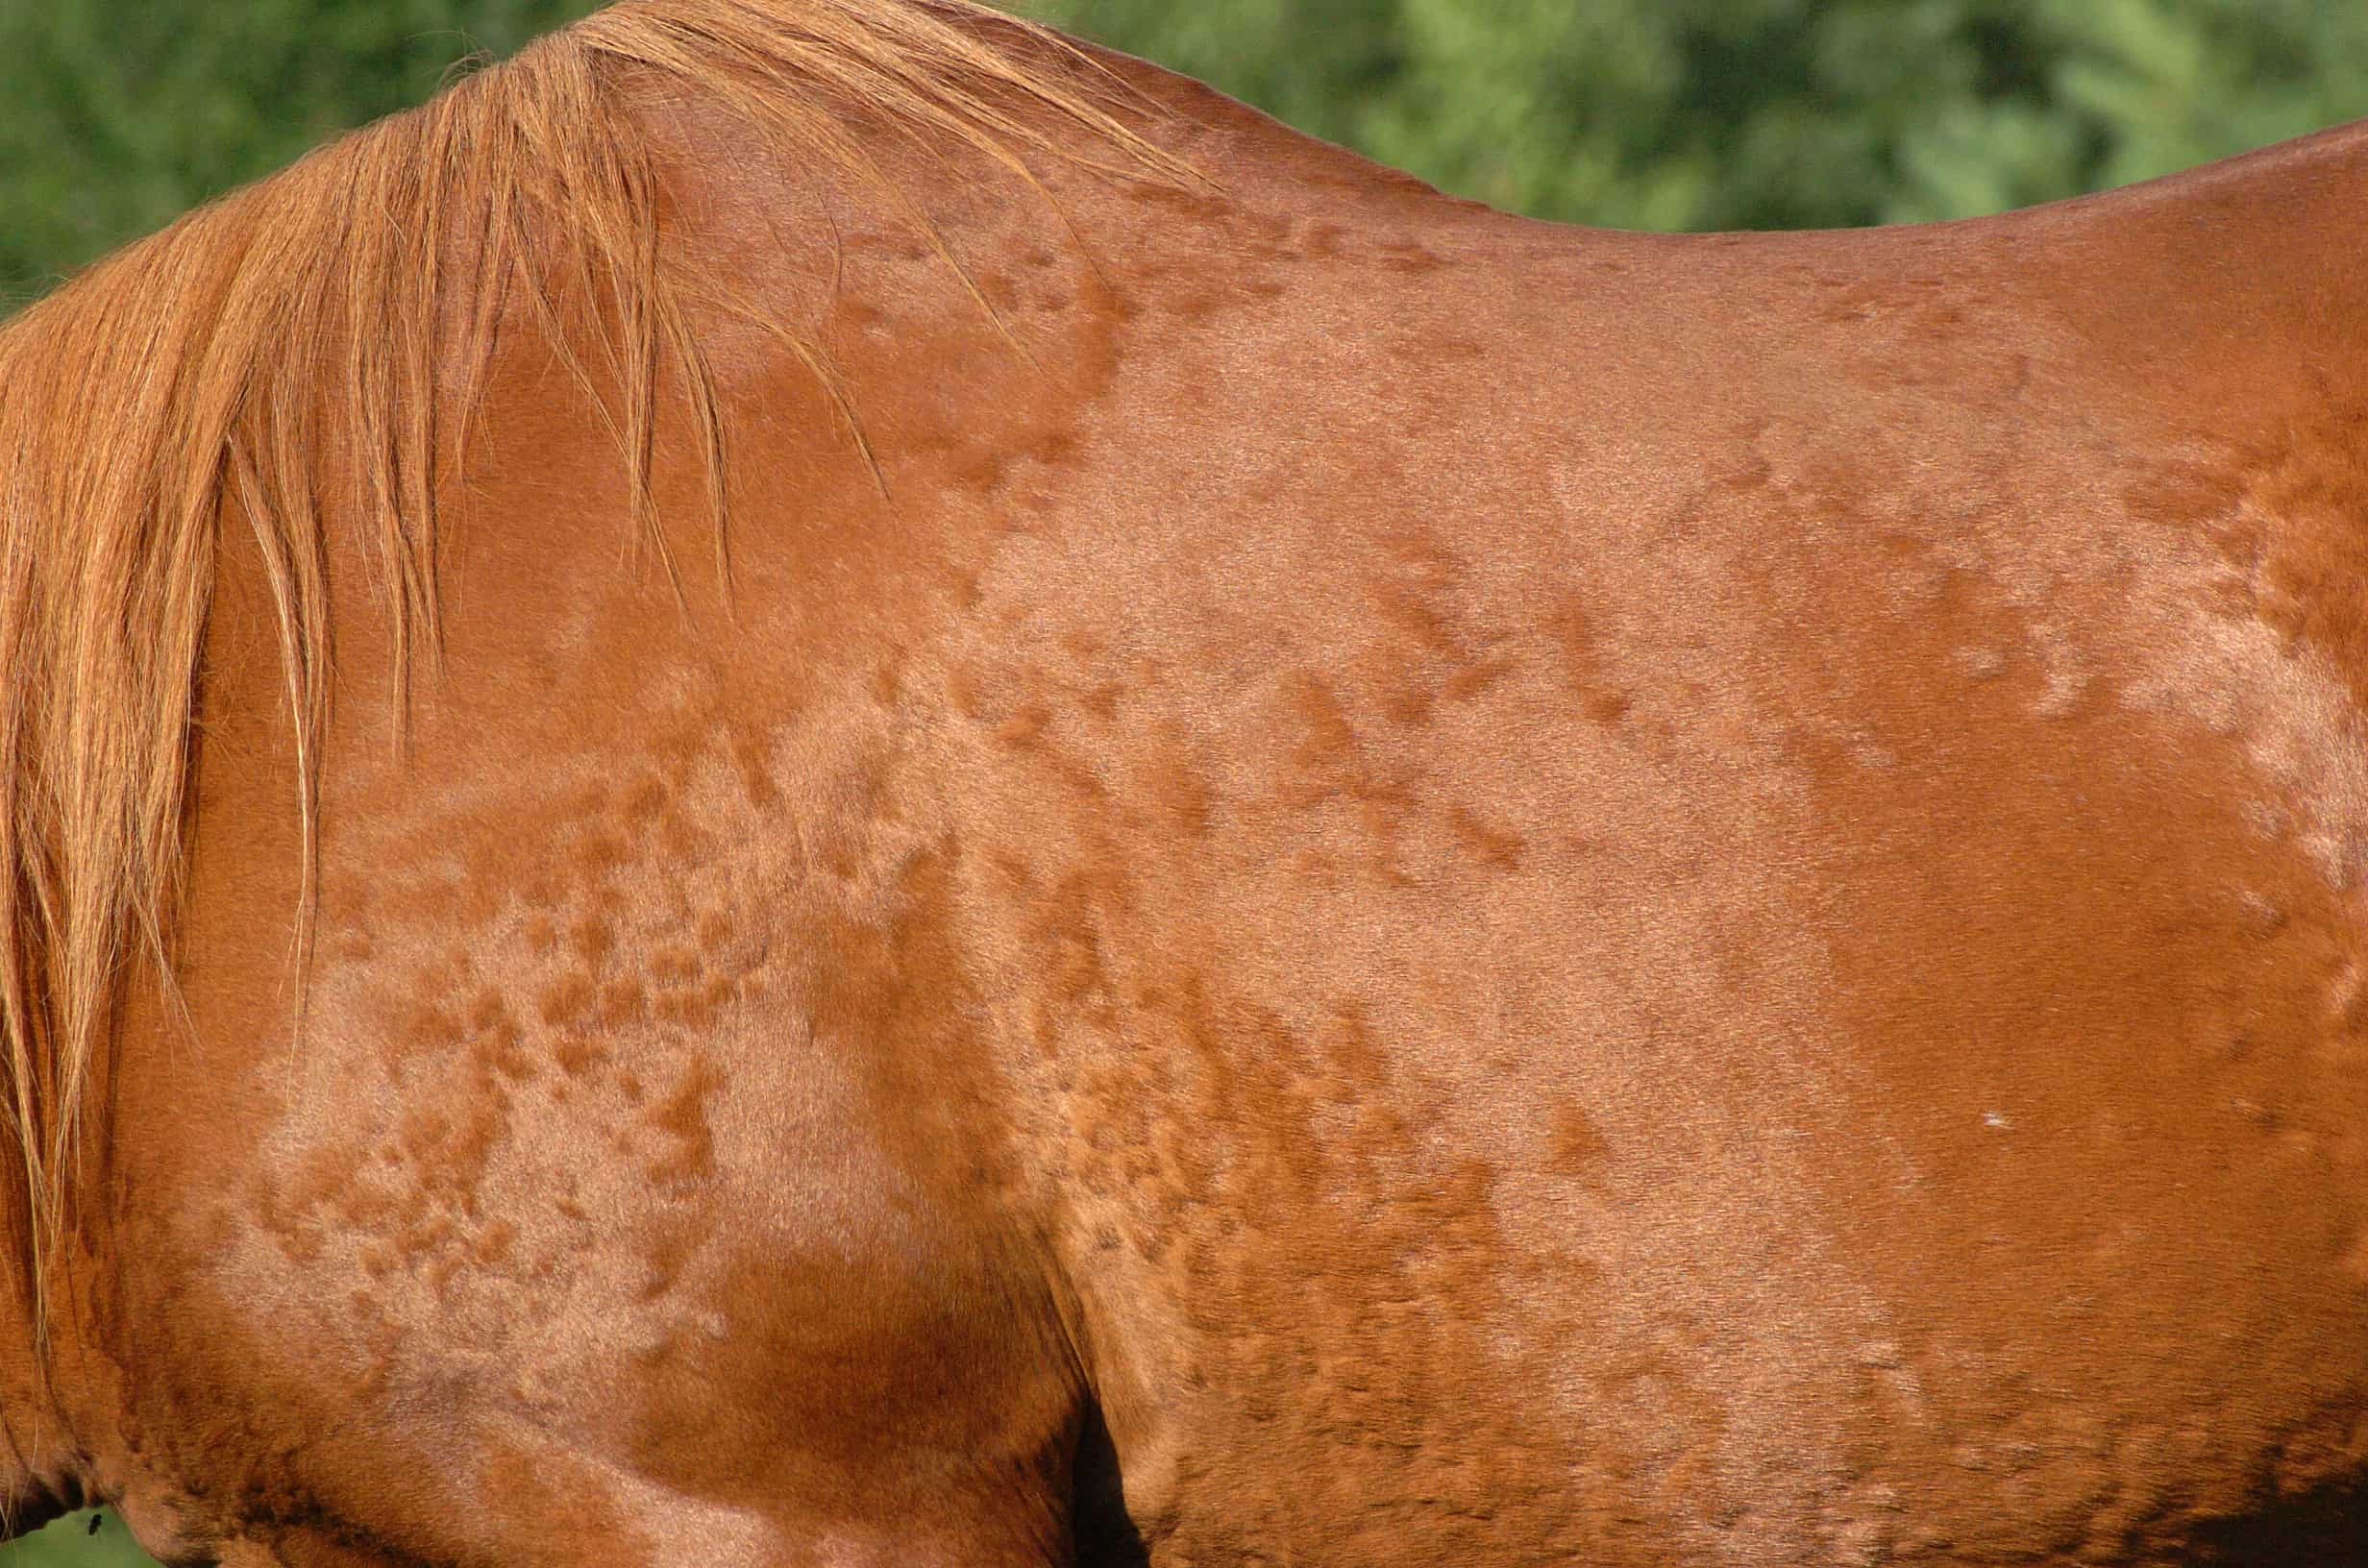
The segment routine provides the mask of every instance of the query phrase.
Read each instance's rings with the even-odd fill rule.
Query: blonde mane
[[[727,434],[688,303],[713,294],[659,234],[648,89],[703,96],[761,127],[785,155],[880,181],[853,121],[949,138],[996,158],[1024,181],[1032,153],[1172,177],[1178,171],[1112,111],[1111,79],[1042,29],[938,0],[629,0],[463,80],[423,108],[381,122],[124,250],[0,328],[0,1026],[5,1028],[5,1118],[30,1188],[30,1275],[37,1323],[46,1329],[46,1276],[66,1224],[93,1055],[107,1035],[124,974],[143,950],[169,976],[167,939],[179,892],[195,691],[225,506],[251,523],[274,595],[309,845],[319,733],[330,675],[324,565],[328,527],[354,528],[391,600],[398,681],[437,637],[435,550],[439,477],[455,471],[502,312],[524,303],[605,412],[631,478],[636,521],[648,523],[653,432],[661,380],[678,390],[703,444],[720,538]],[[783,349],[826,373],[820,347],[777,328]],[[319,479],[321,453],[340,453],[334,489]],[[561,300],[601,300],[601,311],[562,311]]]

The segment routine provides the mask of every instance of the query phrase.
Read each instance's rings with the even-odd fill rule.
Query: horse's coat
[[[155,1551],[240,1564],[974,1562],[2339,1563],[2361,1554],[2368,1458],[2368,309],[2357,299],[2368,133],[2346,130],[2134,190],[1979,223],[1856,233],[1671,238],[1563,230],[1456,203],[1151,69],[913,0],[637,0],[113,259],[0,331],[0,596],[15,1264],[0,1380],[18,1522],[104,1497]]]

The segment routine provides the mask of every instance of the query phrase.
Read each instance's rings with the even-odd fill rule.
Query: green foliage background
[[[2368,6],[2314,0],[1032,0],[1024,9],[1071,30],[1201,77],[1297,126],[1412,170],[1456,192],[1542,216],[1662,229],[1851,225],[1976,214],[2140,179],[2368,113]],[[277,167],[327,135],[427,96],[455,62],[479,50],[500,54],[590,8],[583,0],[0,0],[0,298],[26,299],[95,256],[221,189]],[[110,1568],[145,1562],[111,1518],[92,1535],[80,1515],[0,1554],[0,1568]]]

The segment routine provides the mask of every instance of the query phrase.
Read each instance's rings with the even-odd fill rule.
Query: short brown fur
[[[915,0],[636,0],[112,261],[8,329],[0,352],[12,1090],[26,1158],[0,1160],[8,1256],[41,1253],[42,1310],[0,1292],[0,1499],[15,1524],[105,1499],[160,1556],[243,1568],[480,1568],[1589,1563],[1597,1568],[2278,1568],[2368,1557],[2368,293],[2359,284],[2368,127],[2340,131],[2125,192],[1973,223],[1835,234],[1645,236],[1543,226],[1452,200],[1146,65]]]

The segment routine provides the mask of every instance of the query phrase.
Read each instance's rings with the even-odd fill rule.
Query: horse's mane
[[[111,257],[0,328],[0,1024],[5,1029],[6,1121],[30,1185],[28,1277],[42,1328],[47,1269],[65,1222],[94,1050],[108,1034],[121,979],[144,949],[169,977],[167,936],[179,891],[196,684],[223,517],[251,524],[275,600],[309,843],[328,661],[325,528],[353,528],[391,600],[398,688],[416,651],[436,645],[436,509],[481,387],[498,316],[525,306],[614,427],[641,524],[650,522],[652,436],[663,381],[703,440],[718,529],[723,526],[725,428],[693,317],[719,295],[659,231],[651,103],[694,94],[758,126],[785,157],[888,184],[866,152],[859,123],[977,150],[1024,177],[1031,153],[1175,173],[1105,106],[1110,79],[1048,33],[942,0],[629,0],[456,83],[426,106],[361,131]],[[826,375],[820,347],[775,324],[782,348]]]

